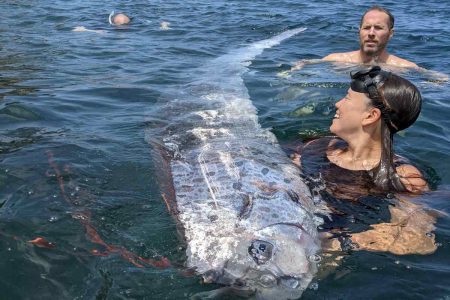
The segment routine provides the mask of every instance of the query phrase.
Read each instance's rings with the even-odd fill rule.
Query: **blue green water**
[[[263,127],[271,129],[283,144],[326,132],[334,112],[332,105],[346,93],[348,72],[328,64],[309,65],[289,78],[279,78],[276,73],[287,69],[298,59],[319,58],[331,52],[355,50],[358,46],[357,29],[361,13],[374,2],[344,1],[175,1],[4,1],[0,2],[0,287],[2,299],[184,299],[197,292],[215,289],[215,285],[201,284],[198,276],[189,276],[181,271],[184,260],[184,246],[178,235],[175,221],[167,212],[156,178],[164,167],[152,161],[150,148],[144,138],[145,131],[158,117],[163,105],[181,92],[179,88],[188,83],[199,67],[230,51],[296,27],[308,27],[307,31],[265,51],[253,61],[243,79]],[[434,254],[426,256],[397,256],[385,253],[357,252],[345,258],[341,266],[304,293],[304,299],[448,299],[450,295],[450,223],[448,217],[441,217],[436,224],[436,239],[440,246]],[[426,74],[407,71],[404,75],[422,90],[424,101],[422,113],[416,124],[396,139],[396,150],[421,168],[431,180],[434,190],[420,199],[428,206],[450,213],[450,124],[449,83],[433,83]],[[413,61],[426,68],[447,73],[449,68],[450,6],[446,1],[413,1],[377,1],[391,9],[396,18],[396,31],[389,48],[392,53]],[[92,250],[106,250],[86,236],[86,228],[76,216],[89,214],[91,223],[105,242],[146,258],[168,257],[176,267],[170,268],[136,267],[115,251],[105,256],[93,255]],[[111,9],[122,10],[135,17],[131,26],[115,29],[108,25],[107,18]],[[37,247],[27,241],[44,236],[54,247]],[[71,32],[76,25],[106,32]],[[49,162],[49,153],[53,153],[60,177]],[[311,114],[298,113],[305,106],[313,107]],[[170,30],[160,30],[162,21],[170,23]]]

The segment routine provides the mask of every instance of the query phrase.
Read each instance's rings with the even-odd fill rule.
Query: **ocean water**
[[[344,95],[348,86],[348,69],[326,64],[308,65],[288,78],[276,76],[298,60],[322,57],[330,52],[356,50],[359,19],[363,11],[376,2],[342,1],[201,1],[20,1],[5,0],[0,3],[0,279],[1,299],[185,299],[199,292],[217,289],[217,285],[201,283],[199,277],[184,270],[185,249],[178,233],[176,223],[167,211],[157,179],[165,166],[152,160],[152,151],[145,136],[148,129],[177,122],[164,118],[164,109],[189,90],[193,78],[209,78],[221,73],[209,67],[206,74],[198,74],[213,60],[235,50],[294,28],[307,27],[306,31],[284,41],[251,60],[246,73],[240,74],[251,101],[257,109],[260,124],[274,133],[282,145],[326,133],[334,112],[334,103]],[[303,295],[303,299],[448,299],[450,295],[450,219],[444,215],[438,219],[435,232],[439,246],[435,254],[399,256],[387,253],[355,252],[345,257],[342,264],[325,278],[318,279]],[[422,169],[429,179],[434,190],[417,200],[430,207],[450,214],[450,127],[449,82],[437,83],[430,74],[407,71],[401,74],[414,82],[421,90],[424,100],[422,114],[414,126],[399,135],[396,140],[396,150]],[[377,1],[391,10],[396,18],[396,33],[389,46],[390,52],[415,62],[427,69],[449,74],[450,5],[445,1],[413,1]],[[112,9],[127,12],[134,17],[132,25],[114,29],[107,23],[108,15]],[[72,32],[77,25],[102,32]],[[171,261],[173,267],[163,268],[163,256]],[[169,22],[169,30],[160,29],[161,22]],[[39,243],[38,236],[48,241]]]

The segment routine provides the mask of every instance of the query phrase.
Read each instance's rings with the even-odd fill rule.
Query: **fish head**
[[[320,259],[318,240],[314,234],[307,231],[301,225],[285,223],[271,225],[257,231],[238,242],[234,257],[228,260],[222,274],[222,282],[241,289],[253,289],[259,299],[292,299],[299,298],[313,278],[317,270],[317,264]]]

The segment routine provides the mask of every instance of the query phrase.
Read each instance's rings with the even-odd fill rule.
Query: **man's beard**
[[[379,44],[377,44],[377,47],[366,47],[364,46],[364,42],[363,42],[361,43],[360,44],[360,48],[364,54],[370,57],[378,57],[385,49],[387,45],[387,43]]]

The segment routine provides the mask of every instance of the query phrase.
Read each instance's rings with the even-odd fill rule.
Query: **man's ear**
[[[376,108],[371,108],[367,113],[365,117],[362,121],[362,124],[363,126],[373,124],[378,121],[381,117],[381,113],[380,109]]]
[[[393,37],[394,33],[394,29],[392,29],[394,28],[390,29],[389,39],[391,39]]]

